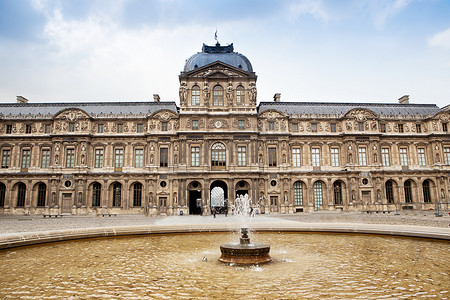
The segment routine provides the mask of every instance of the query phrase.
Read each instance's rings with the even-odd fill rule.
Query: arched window
[[[343,204],[342,195],[342,185],[340,181],[335,181],[333,185],[334,195],[334,203],[337,205],[341,205]]]
[[[18,184],[17,199],[17,207],[24,207],[25,203],[26,190],[26,186],[24,183],[20,183]]]
[[[391,180],[390,180],[385,183],[385,187],[387,203],[394,203],[394,199],[393,184]]]
[[[196,106],[200,105],[200,87],[197,85],[196,85],[192,87],[191,92],[191,104],[192,106]]]
[[[319,210],[321,205],[322,205],[323,200],[322,183],[323,182],[318,181],[314,183],[314,196],[315,210]]]
[[[142,184],[138,182],[137,182],[133,184],[133,206],[137,207],[141,206],[142,202]]]
[[[39,183],[38,187],[38,191],[37,206],[39,207],[43,207],[45,206],[46,198],[46,185],[43,183]]]
[[[245,91],[243,87],[242,86],[238,86],[236,90],[236,105],[245,105]]]
[[[220,85],[216,85],[213,89],[213,105],[216,106],[223,106],[223,89]]]
[[[301,182],[299,181],[298,181],[294,183],[294,205],[300,206],[298,205],[303,205],[303,187]]]
[[[97,182],[93,184],[92,201],[92,207],[100,207],[101,203],[101,184]]]
[[[430,182],[429,180],[425,180],[423,183],[423,194],[424,202],[426,203],[430,203],[432,202],[431,195],[430,186]]]
[[[113,184],[113,207],[120,207],[121,205],[121,184],[117,182]]]
[[[211,152],[211,166],[214,167],[225,167],[226,165],[226,149],[224,144],[220,143],[216,143],[212,145]]]
[[[406,203],[412,203],[413,201],[412,191],[411,182],[412,181],[408,180],[404,183],[405,202]]]
[[[6,188],[5,184],[4,184],[0,182],[0,207],[4,207],[5,203],[6,189]]]

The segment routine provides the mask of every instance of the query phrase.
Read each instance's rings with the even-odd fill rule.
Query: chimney
[[[28,103],[28,99],[27,99],[22,96],[17,96],[17,103]]]
[[[398,100],[399,103],[402,104],[409,104],[409,95],[405,95],[401,97]]]
[[[155,102],[160,102],[160,96],[157,94],[153,94],[154,103]]]
[[[280,102],[281,97],[281,93],[275,93],[274,97],[273,97],[275,102]]]

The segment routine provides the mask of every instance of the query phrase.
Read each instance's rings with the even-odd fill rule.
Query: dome
[[[237,68],[247,72],[253,72],[252,66],[249,60],[243,55],[234,51],[233,44],[226,46],[222,46],[218,43],[214,46],[208,46],[203,43],[202,52],[197,53],[193,55],[188,59],[186,61],[184,68],[184,72],[189,72],[196,69],[217,61],[219,61]]]

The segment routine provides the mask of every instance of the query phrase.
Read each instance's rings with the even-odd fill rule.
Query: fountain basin
[[[268,263],[272,261],[272,259],[269,254],[270,250],[270,245],[264,244],[238,244],[229,243],[227,244],[223,244],[220,246],[221,254],[219,261],[224,263],[242,265],[254,265]]]

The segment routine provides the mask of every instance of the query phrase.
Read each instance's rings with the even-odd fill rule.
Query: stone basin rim
[[[24,232],[0,234],[0,249],[5,249],[38,244],[90,238],[109,237],[132,235],[165,234],[180,233],[230,232],[230,228],[223,224],[197,225],[155,225],[123,226],[84,228],[30,232]],[[402,225],[372,224],[330,223],[300,223],[298,224],[279,224],[279,226],[269,225],[259,225],[255,224],[251,227],[251,231],[265,232],[287,232],[310,233],[327,233],[360,234],[387,235],[392,236],[433,239],[450,241],[450,228],[441,228],[424,226]]]

